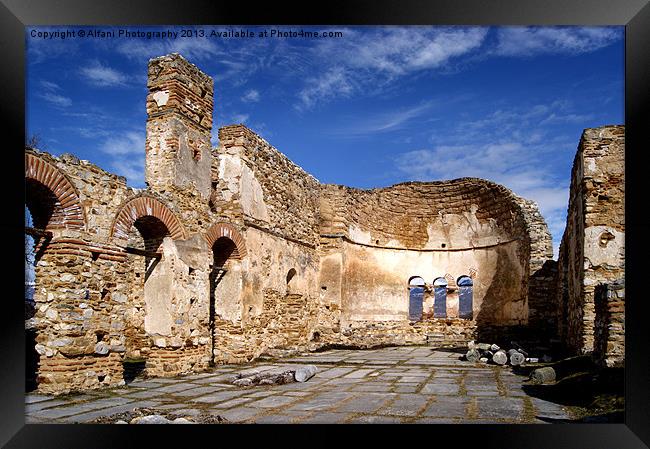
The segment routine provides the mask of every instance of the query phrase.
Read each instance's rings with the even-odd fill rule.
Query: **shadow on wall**
[[[483,297],[480,309],[476,316],[476,339],[481,342],[507,342],[511,336],[520,334],[526,327],[525,317],[526,309],[523,303],[525,295],[524,289],[526,285],[523,278],[517,278],[514,274],[522,271],[520,266],[513,262],[507,250],[501,247],[496,247],[497,264],[493,280]],[[526,259],[520,255],[520,259]]]
[[[557,316],[558,262],[553,260],[546,260],[542,266],[530,276],[528,290],[529,294],[528,298],[529,310],[529,327],[538,335],[540,339],[548,340],[553,338],[557,338],[559,334]]]

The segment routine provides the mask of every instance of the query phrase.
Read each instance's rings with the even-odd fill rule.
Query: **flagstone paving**
[[[562,405],[527,396],[522,386],[525,377],[513,374],[509,367],[468,363],[460,358],[460,354],[428,347],[394,347],[371,350],[332,350],[273,361],[264,360],[238,366],[230,365],[216,367],[208,372],[172,378],[138,379],[123,387],[55,397],[28,393],[25,402],[27,423],[80,423],[142,407],[192,416],[204,413],[219,415],[234,423],[543,423],[570,419]],[[307,382],[242,388],[229,383],[237,373],[255,371],[281,372],[304,364],[315,364],[320,371]]]

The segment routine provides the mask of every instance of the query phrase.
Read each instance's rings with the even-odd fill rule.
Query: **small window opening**
[[[287,286],[290,286],[292,281],[296,275],[297,273],[295,269],[293,268],[291,268],[287,274],[286,278],[286,282]]]

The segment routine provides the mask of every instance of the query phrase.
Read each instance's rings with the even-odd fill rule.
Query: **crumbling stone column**
[[[146,164],[145,179],[148,186],[155,190],[165,190],[172,186],[182,187],[194,185],[204,199],[209,199],[211,187],[211,138],[213,106],[213,80],[177,53],[149,60],[148,78],[147,115]]]
[[[594,351],[593,356],[597,364],[602,367],[623,367],[625,356],[625,283],[623,279],[612,283],[598,286],[595,290],[595,312]]]

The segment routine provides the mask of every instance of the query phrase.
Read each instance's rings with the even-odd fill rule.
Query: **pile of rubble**
[[[515,342],[511,342],[511,348],[506,350],[495,344],[483,343],[477,343],[473,340],[468,343],[468,350],[465,355],[466,360],[472,362],[493,363],[499,365],[504,365],[509,364],[513,366],[518,366],[527,363],[550,362],[551,358],[545,354],[541,359],[534,357],[530,357],[528,352]]]
[[[294,382],[305,382],[315,375],[318,370],[316,366],[312,365],[306,365],[293,370],[289,370],[281,372],[267,372],[261,373],[257,371],[249,372],[245,374],[240,373],[236,375],[232,382],[235,386],[244,387],[263,385],[279,385]]]
[[[132,410],[103,417],[97,418],[89,423],[96,424],[212,424],[227,423],[227,419],[219,415],[215,415],[204,413],[194,416],[183,415],[168,411],[157,410],[150,408],[133,408]]]

